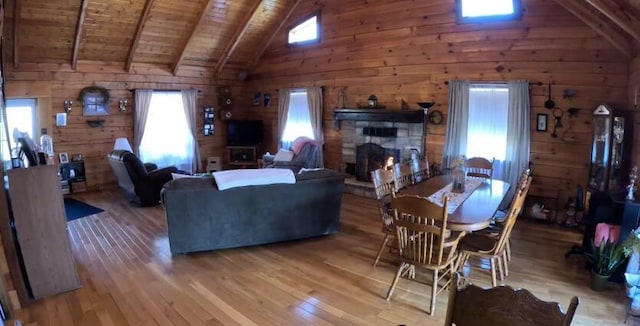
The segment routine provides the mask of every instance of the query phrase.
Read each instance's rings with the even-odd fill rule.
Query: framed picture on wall
[[[66,152],[63,152],[59,153],[59,160],[61,164],[69,163],[69,158],[67,153]]]
[[[542,132],[546,132],[547,130],[547,118],[548,120],[547,114],[537,114],[537,119],[536,130]]]

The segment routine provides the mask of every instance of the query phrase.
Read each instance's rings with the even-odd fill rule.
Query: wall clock
[[[428,114],[428,121],[433,124],[438,125],[442,123],[444,118],[442,113],[436,109]]]

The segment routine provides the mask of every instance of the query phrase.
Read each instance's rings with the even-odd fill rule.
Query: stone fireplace
[[[341,169],[354,177],[345,179],[345,191],[362,196],[375,197],[370,176],[370,172],[388,163],[388,158],[393,157],[393,162],[409,162],[412,151],[422,153],[426,148],[426,123],[424,110],[349,109],[334,109],[334,128],[339,129],[342,137],[342,156]]]
[[[383,159],[390,155],[394,157],[394,162],[407,162],[410,158],[411,150],[416,150],[421,153],[423,146],[423,124],[419,123],[389,122],[381,121],[341,121],[343,167],[345,171],[354,173],[357,180],[370,182],[370,176],[365,170],[366,178],[362,175],[363,171],[358,172],[358,167],[366,163],[370,168],[377,163],[381,167]],[[361,152],[364,148],[371,152],[374,148],[370,145],[377,145],[378,151],[378,162],[369,162],[376,155],[370,154],[361,158],[369,161],[358,163],[358,150],[361,145],[367,145],[366,147],[362,147]],[[397,134],[390,137],[379,136],[378,134],[384,135],[396,133]],[[393,128],[397,130],[393,132],[385,131]],[[351,166],[355,166],[355,168],[348,168]]]

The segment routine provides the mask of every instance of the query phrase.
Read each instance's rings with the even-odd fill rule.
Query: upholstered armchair
[[[152,163],[143,164],[141,160],[135,155],[129,151],[125,150],[114,150],[108,155],[108,160],[117,178],[119,187],[127,198],[133,202],[141,206],[153,206],[159,204],[160,200],[160,193],[164,184],[172,179],[171,173],[179,172],[176,167],[169,167],[158,169],[156,165]]]
[[[266,154],[263,157],[263,166],[267,168],[286,168],[290,169],[295,173],[299,172],[302,168],[316,168],[320,167],[318,161],[318,153],[319,147],[315,141],[307,138],[300,138],[295,140],[289,150],[280,150],[276,155]]]

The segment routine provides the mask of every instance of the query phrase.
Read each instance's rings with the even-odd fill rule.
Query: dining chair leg
[[[402,262],[398,269],[394,278],[391,284],[386,297],[386,300],[389,301],[389,300],[400,277],[400,276],[403,272],[409,265],[404,262]]]
[[[432,289],[430,307],[429,315],[431,316],[433,315],[435,310],[436,298],[438,287],[438,270],[433,270],[433,278]]]
[[[496,256],[494,259],[496,260],[496,264],[498,269],[498,277],[500,281],[503,281],[504,279],[504,274],[502,261],[502,257],[500,256]]]
[[[491,257],[490,260],[491,276],[492,286],[495,287],[497,286],[496,271],[496,265],[495,258]]]
[[[373,264],[373,265],[375,268],[381,256],[382,252],[384,249],[389,238],[389,234],[385,234],[383,241],[377,253],[377,255]]]
[[[504,269],[505,277],[509,275],[508,264],[508,255],[506,251],[504,252],[503,253],[503,257],[502,262],[504,266]]]

